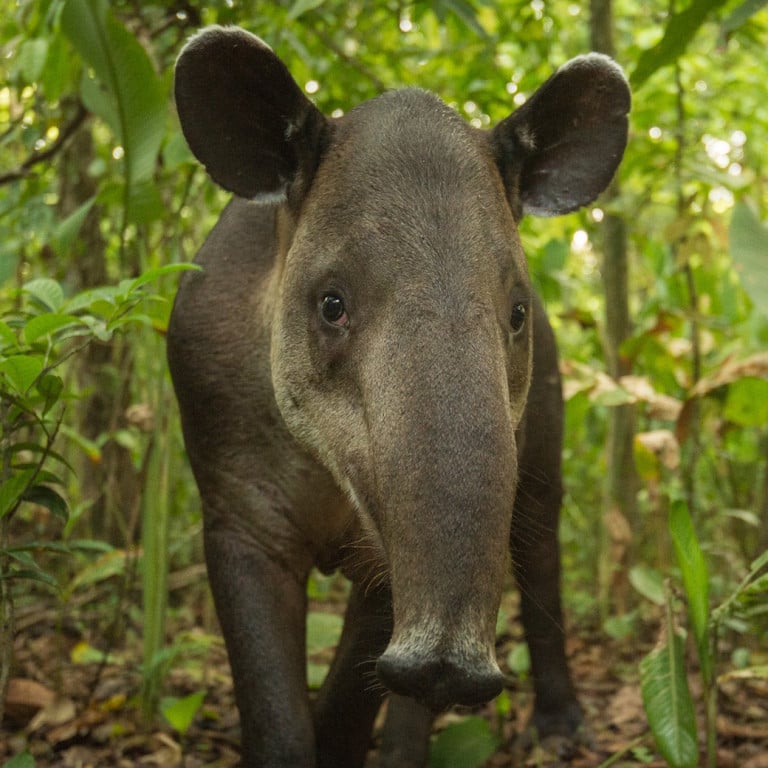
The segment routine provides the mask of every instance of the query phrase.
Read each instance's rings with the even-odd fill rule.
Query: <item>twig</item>
[[[32,154],[16,168],[0,175],[0,185],[8,184],[29,176],[34,166],[51,158],[62,149],[67,142],[81,125],[89,113],[82,103],[78,103],[76,112],[72,120],[63,127],[55,141],[46,149]]]

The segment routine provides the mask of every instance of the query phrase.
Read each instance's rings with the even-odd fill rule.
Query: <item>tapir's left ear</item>
[[[491,138],[498,163],[514,212],[548,216],[570,212],[594,200],[610,181],[622,157],[627,142],[628,120],[631,99],[627,81],[620,67],[609,57],[597,53],[573,59],[565,64],[518,109],[493,129]]]
[[[306,181],[316,169],[326,122],[324,117],[305,96],[283,63],[265,43],[255,36],[239,28],[212,26],[193,37],[182,51],[176,64],[175,81],[175,98],[183,132],[192,151],[219,185],[241,197],[273,202],[284,199],[289,188],[299,179]]]

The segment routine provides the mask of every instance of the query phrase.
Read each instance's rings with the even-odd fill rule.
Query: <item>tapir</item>
[[[375,718],[387,692],[391,694],[380,763],[391,768],[424,764],[432,714],[454,705],[475,705],[499,695],[505,682],[495,657],[495,621],[510,562],[521,593],[521,616],[530,653],[535,701],[531,722],[540,734],[573,735],[583,721],[565,656],[557,530],[561,496],[562,401],[554,336],[530,279],[517,228],[522,215],[560,215],[591,202],[609,184],[626,147],[630,94],[621,67],[603,55],[591,54],[568,61],[515,111],[487,132],[471,126],[435,95],[413,87],[384,93],[329,119],[308,99],[268,44],[240,28],[209,27],[192,38],[178,57],[174,92],[181,126],[189,146],[213,180],[234,195],[180,284],[168,330],[168,360],[181,414],[185,444],[203,504],[205,552],[210,582],[228,652],[241,724],[243,764],[252,768],[350,768],[364,765]],[[352,582],[343,631],[326,680],[313,700],[307,692],[305,647],[306,587],[311,568],[341,572]]]

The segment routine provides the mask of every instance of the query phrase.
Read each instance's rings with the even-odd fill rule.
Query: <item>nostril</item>
[[[434,710],[439,711],[455,704],[470,706],[486,702],[498,695],[503,688],[504,678],[497,665],[487,662],[472,664],[450,659],[434,657],[427,660],[417,657],[386,653],[377,661],[377,674],[384,685],[392,692],[411,697],[425,704]]]

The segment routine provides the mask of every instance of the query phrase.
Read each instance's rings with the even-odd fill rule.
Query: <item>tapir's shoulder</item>
[[[252,271],[270,267],[274,260],[276,249],[275,222],[277,206],[250,201],[235,196],[224,210],[195,259],[196,263],[207,268],[234,266]]]

